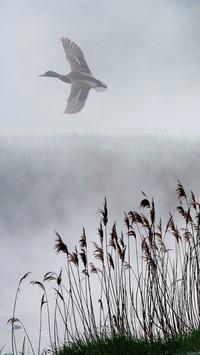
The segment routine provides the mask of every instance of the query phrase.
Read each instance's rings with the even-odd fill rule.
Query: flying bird
[[[100,91],[107,89],[107,85],[94,77],[87,64],[84,55],[82,51],[76,44],[66,37],[62,37],[61,40],[65,53],[66,58],[69,63],[71,68],[71,72],[66,75],[61,75],[57,73],[52,71],[48,71],[39,77],[53,77],[57,78],[66,83],[71,84],[71,89],[70,94],[67,100],[67,105],[64,113],[69,114],[75,114],[81,111],[83,108],[87,99],[90,89],[94,88],[95,90]]]

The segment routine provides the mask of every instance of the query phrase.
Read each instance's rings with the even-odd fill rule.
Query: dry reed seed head
[[[162,236],[162,221],[160,217],[159,222],[157,226],[158,229],[161,236]]]
[[[69,251],[68,253],[68,249],[66,245],[63,241],[59,234],[56,231],[55,233],[57,237],[55,240],[56,244],[55,245],[55,249],[57,253],[62,252],[66,254],[68,257]]]
[[[126,250],[126,246],[125,245],[122,251],[121,258],[121,260],[124,262]]]
[[[171,232],[174,237],[175,237],[177,242],[179,242],[179,241],[181,238],[181,236],[179,231],[177,227],[176,227],[174,223],[173,217],[174,216],[170,215],[169,221],[168,221],[166,229],[166,232],[169,231]]]
[[[39,286],[42,290],[46,293],[45,287],[44,286],[41,282],[37,281],[31,281],[30,284]]]
[[[143,224],[143,221],[141,215],[139,214],[135,211],[130,211],[128,214],[129,217],[131,221],[131,224],[136,224],[140,223],[138,224]]]
[[[82,272],[85,276],[89,277],[89,274],[87,269],[83,269]]]
[[[145,199],[142,200],[140,204],[140,208],[150,208],[150,204],[149,200],[145,198]]]
[[[57,280],[58,275],[54,272],[47,272],[44,276],[43,281],[52,281]]]
[[[193,207],[196,211],[197,207],[197,204],[194,193],[191,191],[190,206]]]
[[[196,215],[197,225],[197,229],[199,229],[200,225],[200,213],[199,211]]]
[[[22,323],[21,322],[18,318],[10,318],[7,322],[7,324],[11,324],[12,325],[16,322]]]
[[[91,271],[90,270],[91,275],[92,273],[96,274],[94,273],[98,274],[98,273],[102,274],[102,270],[97,267],[95,267],[93,263],[90,263]]]
[[[172,234],[173,234],[177,242],[179,242],[180,239],[181,241],[181,236],[179,231],[177,227],[175,227],[175,230],[172,230]]]
[[[98,229],[98,234],[100,238],[101,246],[103,244],[104,234],[102,226],[102,222],[100,219],[100,225]]]
[[[134,230],[133,229],[131,230],[127,233],[128,235],[128,237],[133,236],[136,240],[136,234]]]
[[[114,265],[113,259],[110,253],[108,253],[108,257],[110,265],[112,268],[113,270],[115,268]]]
[[[187,211],[183,209],[183,207],[181,206],[179,206],[176,208],[180,215],[185,219],[186,223],[192,222],[192,218],[190,214],[190,209],[187,210]]]
[[[147,199],[147,195],[145,194],[146,193],[141,190],[141,192],[146,199]]]
[[[191,231],[190,233],[186,227],[186,229],[182,228],[183,234],[183,238],[187,241],[189,241],[192,237]]]
[[[154,201],[152,198],[152,202],[150,211],[151,223],[154,224],[155,220],[155,206]]]
[[[81,249],[81,252],[79,254],[83,263],[83,264],[86,269],[87,263],[87,259],[86,254],[84,249]]]
[[[176,192],[179,199],[183,198],[181,197],[187,198],[187,197],[182,184],[181,184],[179,180],[178,181]]]
[[[193,223],[193,220],[190,212],[190,208],[189,208],[187,213],[186,220],[187,225],[189,223]]]
[[[101,213],[102,217],[102,221],[105,227],[107,225],[108,221],[108,216],[107,201],[105,197],[104,201],[104,205],[102,210],[101,208],[99,211]]]
[[[152,198],[150,210],[150,215],[154,216],[154,220],[155,218],[155,206],[154,199]]]
[[[30,272],[28,272],[20,279],[19,284],[20,285],[23,280],[30,274],[32,273]]]
[[[179,214],[186,220],[188,212],[187,210],[186,212],[182,206],[177,206],[176,208]]]
[[[93,242],[93,244],[95,248],[94,252],[93,253],[94,257],[97,259],[98,259],[103,262],[104,260],[104,255],[103,248],[98,245],[97,243]]]
[[[42,309],[43,305],[48,302],[45,300],[45,294],[43,294],[41,300],[40,308]]]
[[[116,249],[116,244],[114,239],[110,239],[108,243],[108,246],[112,247],[112,249],[113,247],[115,251]]]
[[[147,243],[145,239],[143,239],[141,243],[142,252],[143,251],[145,251],[145,253],[149,253],[149,248]]]
[[[62,280],[62,267],[60,271],[60,272],[57,278],[57,285],[59,286],[61,284]]]
[[[163,240],[162,241],[162,237],[160,233],[155,233],[155,235],[157,238],[159,249],[159,250],[161,253],[165,253],[171,249],[167,249],[165,244]]]
[[[118,240],[118,237],[116,229],[116,223],[115,221],[112,227],[112,230],[110,234],[111,240],[116,241]]]
[[[157,267],[156,263],[151,256],[150,263],[151,269],[153,273],[155,273],[157,269]]]
[[[170,226],[173,226],[174,229],[174,225],[173,216],[170,214],[169,213],[170,216],[168,221],[166,227],[165,233],[171,229],[172,227]]]
[[[135,223],[138,224],[136,223],[143,224],[143,221],[141,215],[136,212],[134,212],[134,219],[133,223]]]
[[[128,216],[131,222],[131,226],[133,223],[136,223],[135,218],[135,216],[133,211],[129,211],[128,214]]]
[[[91,274],[97,274],[97,269],[93,263],[90,263],[90,267],[91,271],[90,269]]]
[[[142,242],[142,250],[144,254],[144,257],[143,257],[146,262],[147,262],[151,269],[153,269],[155,271],[157,267],[156,266],[155,262],[152,257],[151,254],[150,249],[145,239],[143,239]]]
[[[124,246],[125,247],[121,248],[118,242],[116,242],[118,254],[121,260],[124,261],[126,247]]]
[[[69,261],[73,263],[74,265],[78,266],[79,262],[77,252],[73,252],[69,253]]]
[[[123,249],[125,246],[124,241],[123,232],[121,232],[121,236],[119,240],[119,242]]]
[[[148,229],[148,239],[151,247],[155,246],[154,245],[154,239],[155,233],[150,229]]]
[[[150,224],[147,218],[142,214],[141,217],[142,217],[143,225],[144,228],[151,229]]]
[[[124,221],[128,231],[129,231],[129,230],[131,227],[129,222],[129,218],[127,214],[124,212],[125,218],[124,216]]]
[[[80,240],[79,239],[80,248],[87,248],[87,243],[86,238],[85,229],[83,226],[83,230]]]

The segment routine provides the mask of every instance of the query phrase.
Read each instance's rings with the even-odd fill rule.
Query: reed
[[[37,348],[39,354],[41,350],[42,308],[46,304],[50,344],[51,351],[55,352],[64,344],[76,342],[90,342],[109,337],[123,336],[146,339],[148,342],[158,337],[167,340],[172,337],[182,335],[199,328],[200,312],[200,203],[196,201],[195,194],[191,192],[189,198],[179,180],[176,191],[178,201],[177,212],[176,216],[169,215],[166,225],[157,216],[154,200],[148,198],[146,194],[142,192],[142,198],[139,211],[130,211],[124,214],[124,232],[118,231],[116,221],[111,227],[108,233],[109,224],[107,202],[105,198],[103,207],[100,211],[100,221],[97,233],[97,238],[93,243],[93,255],[90,254],[86,232],[84,227],[78,245],[73,251],[69,250],[59,233],[55,231],[55,249],[58,254],[63,253],[66,259],[64,268],[59,273],[51,272],[45,273],[43,281],[32,281],[33,285],[38,285],[43,291],[41,303],[39,340]],[[55,292],[55,299],[54,312],[50,312],[50,307],[45,286],[45,282],[52,282]],[[17,353],[15,333],[13,327],[12,332],[12,341],[13,353]],[[9,321],[12,325],[15,321],[17,292],[14,305],[13,316]]]

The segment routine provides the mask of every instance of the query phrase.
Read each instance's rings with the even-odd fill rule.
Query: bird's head
[[[60,75],[53,71],[48,71],[43,74],[38,76],[41,77],[56,77],[56,78],[60,77]]]
[[[94,89],[97,91],[105,91],[107,89],[107,85],[102,81],[99,80],[97,83],[97,85]]]

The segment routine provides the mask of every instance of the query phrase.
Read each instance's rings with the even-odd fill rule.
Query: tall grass
[[[125,231],[118,233],[116,221],[108,232],[108,211],[106,198],[100,212],[100,221],[97,233],[97,238],[93,243],[93,255],[88,247],[86,232],[84,228],[77,246],[73,251],[69,250],[59,233],[55,231],[55,249],[57,253],[63,253],[66,259],[64,268],[57,274],[51,271],[45,274],[43,282],[35,281],[30,282],[43,290],[40,308],[40,325],[38,345],[38,354],[41,350],[41,338],[43,307],[46,307],[50,347],[53,352],[64,344],[76,341],[93,341],[107,337],[124,336],[137,338],[142,337],[148,341],[156,337],[161,337],[166,340],[172,336],[184,334],[199,327],[200,311],[200,205],[196,200],[193,191],[188,198],[179,180],[176,191],[178,199],[177,216],[169,215],[166,225],[162,226],[162,220],[157,218],[154,200],[148,198],[144,192],[139,211],[131,211],[124,214]],[[50,306],[45,286],[45,282],[52,282],[55,292],[55,299],[54,310],[50,312]],[[12,351],[16,354],[17,348],[14,327],[12,330]],[[17,296],[16,294],[13,317],[8,321],[12,324],[19,320],[15,317]],[[180,223],[181,227],[177,227],[176,220]]]

